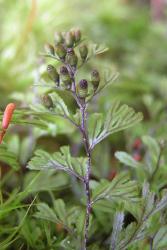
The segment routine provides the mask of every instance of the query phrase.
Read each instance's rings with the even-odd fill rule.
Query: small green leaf
[[[35,215],[36,218],[38,218],[53,222],[54,223],[58,223],[59,221],[57,217],[55,212],[45,203],[41,203],[37,205],[38,212]]]
[[[61,113],[63,115],[64,113],[67,117],[68,116],[70,115],[67,107],[62,98],[55,92],[48,95],[52,98],[52,99],[54,107],[54,111],[58,113]]]
[[[151,214],[153,215],[154,214],[158,212],[167,207],[167,194],[163,196],[159,202],[157,202],[155,207]]]
[[[143,166],[142,164],[135,160],[132,156],[125,152],[121,151],[117,151],[115,154],[115,157],[122,163],[133,168],[142,168]]]
[[[131,181],[130,178],[129,174],[126,172],[122,172],[113,179],[112,182],[110,182],[106,180],[102,180],[97,187],[93,189],[93,202],[95,202],[101,199],[113,200],[118,201],[126,201],[137,202],[139,197],[139,189],[137,184],[136,181]]]
[[[37,207],[38,211],[35,213],[35,217],[41,219],[55,223],[61,223],[64,228],[70,233],[74,232],[72,230],[72,226],[71,228],[68,224],[68,220],[65,207],[64,201],[60,199],[56,200],[55,199],[54,205],[54,209],[50,208],[46,203],[41,203],[37,205]]]
[[[119,240],[121,229],[122,231],[124,217],[124,213],[122,212],[117,212],[115,215],[113,224],[113,228],[111,237],[110,250],[116,250],[117,248],[117,247]]]
[[[156,196],[155,193],[154,193],[149,190],[149,186],[146,182],[143,187],[143,196],[144,212],[144,217],[147,218],[153,215],[158,212],[167,207],[167,194],[166,192],[160,200],[156,200]]]
[[[54,206],[54,210],[55,210],[57,215],[59,219],[65,223],[67,219],[66,216],[66,210],[64,201],[61,199],[57,199],[56,201],[55,199]]]
[[[50,169],[61,170],[67,172],[71,175],[75,176],[81,180],[84,175],[85,177],[86,170],[87,158],[81,157],[72,157],[70,153],[70,150],[68,146],[65,146],[61,147],[59,152],[55,152],[54,154],[50,154],[42,150],[37,150],[35,153],[35,157],[32,158],[27,167],[30,169],[37,170],[43,170]]]
[[[30,106],[31,108],[30,112],[31,116],[40,118],[40,120],[45,121],[47,125],[49,122],[57,125],[57,118],[64,119],[66,119],[71,126],[72,124],[72,128],[77,127],[79,126],[80,114],[77,109],[77,111],[76,114],[74,114],[70,113],[63,99],[55,92],[47,95],[52,99],[53,105],[53,107],[49,108],[47,108],[43,105],[39,103]],[[60,125],[66,128],[65,131],[69,130],[69,124],[67,124],[67,125],[63,123]]]
[[[103,116],[103,115],[99,113],[94,113],[96,114],[92,114],[89,119],[88,127],[88,131],[90,140],[90,145],[92,145],[93,141],[95,141],[98,136],[100,133],[102,128]]]
[[[146,137],[146,135],[142,137],[143,142],[148,148],[152,155],[156,158],[159,156],[160,151],[160,147],[156,140],[152,137],[147,135]]]
[[[26,175],[24,181],[24,189],[26,189],[31,181],[36,177],[35,181],[33,182],[28,191],[28,193],[34,193],[42,191],[52,191],[52,190],[56,191],[66,188],[69,184],[69,180],[66,175],[65,175],[62,173],[55,173],[54,169],[49,171],[41,171],[37,173],[36,171],[29,171]]]
[[[145,157],[146,161],[147,167],[150,173],[153,173],[156,167],[157,162],[160,154],[160,146],[156,140],[152,137],[148,136],[143,136],[142,139],[144,144],[147,146],[148,150],[146,153]]]
[[[129,244],[131,244],[135,236],[135,232],[137,232],[137,224],[133,222],[131,223],[125,228],[121,234],[121,240],[117,246],[117,250],[121,250],[126,249]]]
[[[153,249],[159,250],[164,249],[166,249],[167,247],[167,226],[165,225],[166,226],[162,226],[156,234],[153,241]]]
[[[80,210],[78,214],[77,220],[76,221],[76,225],[77,231],[79,235],[83,235],[85,220],[85,211],[84,210]]]
[[[101,132],[97,137],[92,143],[90,146],[90,148],[92,148],[98,143],[104,139],[108,136],[119,131],[126,129],[132,126],[141,121],[143,117],[142,113],[139,112],[137,113],[131,108],[126,105],[122,105],[122,107],[119,102],[114,102],[110,109],[108,110],[106,118],[104,122],[103,127]]]
[[[116,208],[116,204],[114,203],[112,202],[114,201],[103,199],[99,199],[97,203],[96,201],[93,205],[93,209],[95,213],[99,212],[103,213],[107,213],[112,214],[114,213]],[[104,221],[100,222],[103,223],[103,222]]]
[[[31,138],[33,137],[29,136],[26,136],[28,137],[23,138],[20,144],[20,161],[22,165],[25,165],[32,155],[33,151],[35,147],[35,140]]]
[[[90,45],[89,46],[89,58],[91,55],[91,57],[96,55],[101,54],[107,51],[109,49],[107,48],[103,45],[92,44]]]

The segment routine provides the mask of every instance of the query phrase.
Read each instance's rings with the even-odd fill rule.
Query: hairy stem
[[[90,217],[91,209],[92,205],[91,200],[90,188],[89,181],[90,183],[91,164],[91,151],[89,143],[89,139],[87,131],[87,127],[86,123],[87,117],[87,104],[84,99],[79,98],[77,94],[76,85],[75,74],[76,76],[76,69],[74,69],[67,64],[65,64],[68,69],[69,72],[72,80],[73,86],[73,96],[80,110],[81,118],[81,124],[79,125],[79,129],[82,135],[83,141],[83,143],[85,147],[86,154],[88,159],[87,164],[86,173],[83,180],[85,186],[86,200],[86,213],[84,231],[84,237],[82,245],[82,250],[86,250],[87,249],[88,241],[88,232]]]
[[[150,243],[150,250],[153,250],[153,238],[152,237],[149,239]]]
[[[86,206],[86,214],[85,223],[84,236],[84,240],[83,245],[84,243],[83,249],[85,250],[87,249],[88,239],[88,232],[90,217],[92,203],[91,202],[90,186],[89,186],[91,167],[91,153],[89,145],[89,139],[87,134],[86,121],[87,112],[86,111],[86,106],[85,104],[80,108],[82,117],[81,126],[83,138],[84,146],[85,144],[85,149],[88,159],[87,165],[86,174],[84,178],[85,190],[87,199]]]

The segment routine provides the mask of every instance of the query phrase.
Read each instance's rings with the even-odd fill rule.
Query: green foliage
[[[49,171],[40,171],[39,173],[33,172],[28,173],[25,178],[24,183],[24,188],[26,188],[29,184],[31,181],[31,180],[35,178],[35,182],[32,183],[29,193],[35,193],[45,191],[51,191],[55,190],[59,191],[59,190],[67,188],[67,187],[69,184],[68,177],[59,173],[59,174],[55,173],[55,171],[51,170]]]
[[[164,226],[162,226],[154,236],[153,241],[153,249],[162,249],[166,247],[167,245],[167,229],[166,225]]]
[[[120,212],[116,213],[116,214],[114,218],[113,227],[113,232],[111,238],[110,249],[113,250],[111,249],[116,249],[117,245],[119,241],[119,238],[118,238],[123,226],[124,214],[123,212]]]
[[[17,157],[14,153],[9,150],[8,149],[6,145],[0,145],[0,161],[1,161],[8,164],[10,167],[16,170],[18,170],[20,168],[19,163],[17,159]]]
[[[43,103],[31,106],[32,111],[32,115],[46,121],[48,117],[59,116],[67,120],[80,132],[82,139],[82,144],[85,148],[86,157],[72,157],[69,146],[62,146],[58,152],[51,154],[39,148],[28,164],[28,168],[34,170],[42,170],[49,171],[49,169],[53,169],[66,172],[74,178],[79,179],[85,187],[86,203],[86,211],[79,209],[81,214],[79,221],[77,218],[76,228],[79,238],[76,242],[83,249],[87,249],[88,245],[89,230],[91,230],[91,208],[97,209],[92,206],[98,201],[105,200],[112,206],[111,201],[113,201],[121,206],[129,207],[128,205],[139,201],[139,188],[136,182],[130,180],[129,174],[123,172],[119,175],[111,182],[103,180],[94,184],[91,195],[90,179],[91,169],[91,160],[92,154],[91,152],[95,145],[111,134],[127,128],[141,121],[142,117],[142,113],[137,113],[131,108],[126,105],[121,105],[117,102],[113,103],[105,118],[103,114],[96,113],[91,115],[89,120],[87,111],[94,97],[106,87],[114,78],[108,73],[104,73],[104,79],[100,77],[99,71],[94,70],[98,77],[98,86],[93,85],[93,93],[90,85],[86,79],[81,79],[77,84],[75,75],[88,60],[92,56],[100,54],[106,50],[93,46],[93,51],[90,53],[92,47],[88,46],[88,57],[84,59],[81,57],[82,63],[78,66],[79,57],[77,55],[77,46],[80,42],[80,38],[76,40],[75,35],[81,32],[76,30],[62,34],[63,38],[55,48],[55,53],[54,48],[51,44],[50,49],[45,56],[57,60],[62,65],[59,70],[60,76],[56,71],[56,86],[51,85],[51,89],[42,96]],[[38,211],[35,216],[40,219],[47,220],[53,223],[61,223],[68,232],[73,231],[69,226],[64,202],[62,200],[54,201],[56,211],[54,212],[47,204],[42,203],[37,206]],[[55,91],[55,89],[59,91],[68,92],[74,99],[78,107],[74,116],[63,100]],[[49,65],[49,75],[50,69],[54,69],[53,65]],[[71,239],[74,240],[74,235],[70,235]],[[71,39],[69,44],[67,37]],[[55,82],[55,78],[52,77],[52,81]],[[105,81],[101,85],[100,81]],[[112,242],[114,241],[112,237]]]
[[[136,161],[132,156],[125,152],[118,151],[115,153],[115,157],[122,163],[133,168],[140,168],[140,167],[142,168],[143,166],[140,162]]]
[[[148,184],[145,184],[143,188],[143,200],[142,204],[141,213],[137,222],[138,223],[131,223],[127,228],[122,230],[122,234],[121,232],[121,225],[119,225],[120,227],[116,230],[118,230],[118,235],[112,235],[112,239],[117,237],[117,239],[119,234],[120,239],[117,243],[116,247],[112,248],[113,240],[111,243],[111,249],[116,249],[121,250],[119,249],[124,249],[130,246],[130,245],[134,245],[135,246],[137,242],[143,240],[150,235],[150,239],[151,237],[150,232],[151,224],[151,220],[154,215],[158,212],[161,212],[167,205],[166,195],[159,200],[160,201],[155,201],[154,193],[150,192],[148,188]],[[121,219],[123,218],[121,216],[119,219],[118,214],[115,220],[122,220]],[[154,229],[155,233],[154,237],[156,234],[156,225]],[[113,227],[117,225],[115,221],[115,225]],[[122,221],[119,223],[122,224]]]
[[[141,121],[143,117],[141,113],[135,113],[133,109],[128,107],[129,106],[125,105],[119,106],[121,105],[117,102],[115,102],[111,107],[108,112],[105,120],[103,126],[101,126],[101,120],[98,120],[98,124],[96,121],[93,134],[93,138],[91,138],[92,142],[90,147],[92,148],[98,143],[104,139],[111,134],[123,130],[132,126]]]
[[[111,182],[110,182],[106,180],[100,180],[102,181],[98,184],[96,186],[93,190],[93,201],[94,203],[99,200],[104,199],[116,201],[118,201],[120,202],[125,200],[126,201],[130,200],[128,201],[136,202],[138,199],[138,195],[139,195],[138,191],[139,191],[137,184],[135,181],[131,181],[130,178],[129,174],[125,172],[122,172],[122,173],[115,177],[113,181]]]
[[[91,172],[90,179],[91,207],[88,231],[89,240],[87,248],[91,250],[122,249],[132,250],[143,249],[163,250],[167,248],[166,235],[166,208],[167,204],[166,185],[167,174],[166,139],[166,40],[165,23],[149,21],[150,14],[144,4],[136,5],[130,1],[86,1],[82,4],[77,0],[71,2],[47,0],[39,2],[34,0],[26,3],[19,1],[7,1],[1,4],[1,55],[0,72],[2,80],[0,90],[1,104],[2,108],[10,98],[17,102],[17,108],[13,116],[10,128],[5,135],[5,141],[0,147],[0,249],[84,249],[84,241],[87,199],[85,189],[85,178],[87,174],[88,158],[85,153],[84,136],[82,132],[82,117],[81,110],[74,95],[73,84],[70,77],[70,88],[58,80],[62,63],[54,46],[45,54],[45,58],[41,60],[39,53],[45,42],[53,43],[53,32],[75,25],[83,27],[87,35],[101,43],[103,39],[107,46],[88,43],[86,38],[81,36],[81,40],[68,41],[68,48],[74,43],[74,48],[76,58],[68,59],[74,66],[77,61],[76,86],[82,78],[87,79],[88,85],[87,95],[85,99],[86,109],[85,122],[91,156]],[[46,61],[57,69],[57,79],[52,82],[46,74]],[[100,81],[96,90],[91,84],[91,73],[93,69],[99,69]],[[46,106],[42,104],[41,97],[46,95],[51,99],[51,103]],[[86,45],[87,55],[82,58],[78,46]],[[142,118],[142,114],[133,112],[140,109],[144,115],[144,122],[138,123]],[[141,145],[135,145],[136,137],[141,138]],[[117,83],[111,86],[118,76],[117,69],[121,74]],[[85,15],[85,11],[79,10],[91,10],[91,15]],[[115,99],[127,104],[120,105]],[[84,100],[79,100],[79,104],[84,104]],[[4,113],[0,112],[0,121]],[[91,60],[96,55],[96,61]],[[33,88],[26,87],[33,84]],[[112,106],[108,105],[111,99]],[[108,140],[102,141],[109,136]],[[153,55],[156,60],[152,60]],[[21,93],[23,89],[25,94]]]
[[[35,153],[36,156],[32,158],[28,165],[29,170],[30,169],[37,170],[46,170],[50,169],[61,170],[75,176],[80,179],[85,175],[86,167],[86,163],[87,159],[83,157],[77,158],[79,157],[72,157],[70,153],[70,150],[68,146],[64,146],[60,148],[60,152],[57,152],[51,155],[43,150],[37,150]]]

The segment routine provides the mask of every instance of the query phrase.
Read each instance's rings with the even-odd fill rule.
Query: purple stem
[[[85,225],[84,236],[84,240],[83,245],[84,243],[83,250],[85,250],[87,249],[88,239],[88,231],[90,218],[91,208],[92,203],[91,202],[90,188],[89,184],[90,180],[91,164],[91,153],[89,145],[89,139],[87,134],[86,121],[86,115],[87,117],[86,109],[86,105],[84,104],[80,110],[81,111],[82,119],[81,126],[83,138],[83,140],[85,147],[86,152],[88,159],[87,165],[86,174],[84,178],[85,190],[87,199],[86,206],[86,212]]]
[[[83,143],[85,147],[86,154],[88,158],[87,165],[86,174],[83,179],[83,180],[85,187],[86,199],[87,197],[86,206],[86,214],[84,232],[84,236],[82,250],[86,250],[88,245],[88,232],[90,217],[92,203],[91,202],[90,186],[89,184],[90,180],[91,166],[91,151],[89,143],[89,139],[87,131],[86,121],[87,117],[87,111],[86,113],[87,104],[86,104],[84,99],[79,98],[77,94],[75,78],[76,73],[76,69],[71,69],[73,68],[69,66],[71,65],[66,64],[66,68],[67,67],[71,77],[73,84],[73,95],[79,107],[81,115],[81,124],[79,127],[79,129],[82,134],[83,139]]]

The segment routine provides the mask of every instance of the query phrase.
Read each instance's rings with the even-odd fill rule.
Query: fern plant
[[[116,78],[117,74],[112,74],[108,72],[101,73],[96,69],[91,70],[89,79],[78,79],[78,75],[84,65],[87,64],[90,58],[98,54],[105,52],[105,48],[94,45],[88,45],[82,37],[80,30],[74,30],[64,33],[55,33],[55,45],[48,44],[45,46],[46,52],[43,56],[56,60],[59,64],[56,69],[51,63],[46,67],[50,78],[52,81],[52,85],[45,82],[35,85],[49,88],[46,93],[42,96],[40,103],[32,107],[32,113],[37,117],[62,117],[73,125],[81,135],[82,140],[82,144],[85,150],[85,157],[72,157],[69,146],[60,147],[60,151],[50,154],[42,150],[37,150],[28,165],[28,169],[41,170],[52,169],[65,172],[79,180],[84,186],[86,200],[85,205],[85,211],[83,217],[83,234],[80,239],[80,248],[84,250],[88,248],[89,240],[89,233],[91,212],[96,203],[103,199],[118,199],[135,201],[137,198],[137,188],[135,182],[129,180],[129,176],[125,173],[118,176],[112,182],[104,181],[95,184],[95,187],[91,189],[92,154],[95,146],[107,137],[112,134],[132,126],[142,120],[142,113],[137,113],[131,108],[126,105],[120,105],[118,101],[113,102],[108,109],[107,114],[89,112],[89,108],[94,98]],[[72,113],[58,93],[58,91],[66,92],[74,98],[76,105],[76,114]],[[39,214],[46,207],[42,205],[39,208]],[[48,216],[54,217],[48,207]],[[66,225],[67,231],[69,231],[69,226]],[[64,205],[60,204],[63,210]]]
[[[8,127],[11,123],[21,125],[29,124],[41,131],[51,131],[61,118],[66,125],[66,130],[70,125],[80,135],[81,147],[81,154],[72,154],[71,145],[60,146],[59,150],[52,153],[42,149],[37,149],[27,167],[32,170],[39,170],[36,176],[30,171],[23,191],[14,190],[10,198],[4,201],[0,191],[1,207],[0,217],[7,224],[10,212],[17,211],[16,221],[20,221],[20,225],[15,228],[0,244],[1,249],[6,249],[11,244],[14,250],[24,245],[33,249],[65,249],[72,250],[79,249],[84,250],[88,249],[93,250],[105,249],[116,250],[127,250],[141,249],[164,250],[167,246],[167,232],[166,221],[167,215],[165,209],[167,205],[166,180],[166,166],[163,161],[165,146],[164,142],[159,143],[153,138],[147,135],[141,138],[145,147],[145,158],[135,158],[123,151],[117,151],[115,157],[125,166],[126,170],[130,167],[132,171],[117,171],[116,175],[112,176],[112,180],[95,178],[93,170],[98,168],[98,161],[94,162],[94,150],[99,143],[112,134],[130,127],[141,121],[142,115],[126,105],[122,105],[116,100],[109,105],[105,113],[97,113],[98,95],[113,82],[118,75],[93,68],[90,72],[90,76],[82,78],[82,72],[91,58],[106,51],[104,47],[86,43],[79,30],[74,30],[64,33],[55,33],[55,45],[46,44],[46,51],[43,55],[50,60],[47,70],[50,81],[44,77],[35,87],[39,89],[43,88],[44,92],[30,108],[10,110],[11,104],[8,105],[4,113],[0,113],[0,117],[3,121],[2,124],[0,152],[0,160],[13,167],[13,171],[18,171],[20,167],[15,152],[2,141],[8,132]],[[65,188],[70,190],[67,173],[71,179],[72,193],[78,194],[76,189],[83,188],[79,195],[79,200],[71,197],[71,192],[67,193],[68,198],[54,196],[52,191]],[[42,202],[38,193],[43,191],[48,192],[53,206],[46,200]],[[23,206],[25,198],[30,198],[33,193],[37,193],[26,211]],[[67,95],[75,102],[75,108],[72,113],[71,106],[66,104]],[[7,230],[1,227],[2,239]],[[129,213],[132,218],[127,220]],[[30,209],[33,216],[29,215]],[[52,59],[56,67],[51,63]],[[55,224],[57,233],[55,235]],[[56,170],[60,175],[55,174]],[[35,211],[32,207],[36,207]]]

